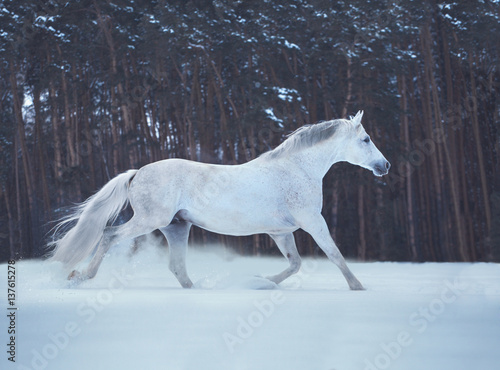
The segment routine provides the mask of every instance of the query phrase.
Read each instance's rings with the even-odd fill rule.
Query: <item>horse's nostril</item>
[[[391,166],[389,162],[387,161],[386,160],[385,166],[387,170],[389,170]]]

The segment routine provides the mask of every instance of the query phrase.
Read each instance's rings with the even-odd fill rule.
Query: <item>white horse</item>
[[[178,159],[168,159],[149,164],[138,170],[130,170],[112,179],[98,192],[76,208],[73,214],[57,226],[78,221],[65,235],[51,243],[55,246],[52,259],[62,261],[70,270],[93,253],[89,266],[82,272],[74,270],[67,278],[78,280],[93,278],[109,248],[121,242],[160,229],[169,243],[170,269],[185,289],[194,285],[187,274],[185,262],[189,231],[192,225],[217,233],[237,236],[265,233],[270,235],[289,262],[289,268],[267,279],[278,284],[299,270],[301,262],[292,233],[300,228],[310,234],[332,262],[338,266],[352,290],[362,290],[363,286],[348,268],[342,255],[332,239],[327,225],[322,215],[322,179],[334,163],[344,161],[369,169],[378,177],[388,173],[390,164],[373,143],[361,124],[362,112],[349,120],[341,119],[300,127],[276,148],[247,163],[239,165],[213,165]],[[109,226],[129,201],[134,213],[133,218],[119,226]]]

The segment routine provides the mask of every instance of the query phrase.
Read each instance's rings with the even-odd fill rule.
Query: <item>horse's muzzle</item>
[[[379,176],[379,177],[388,174],[389,170],[391,166],[389,162],[388,161],[384,159],[384,160],[376,162],[372,167],[373,168],[372,173],[373,171],[374,175]]]

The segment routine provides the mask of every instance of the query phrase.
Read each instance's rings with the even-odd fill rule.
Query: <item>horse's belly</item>
[[[283,213],[275,212],[254,214],[240,210],[235,210],[228,212],[217,212],[217,206],[212,209],[204,212],[190,211],[186,212],[186,220],[193,223],[193,224],[209,231],[221,234],[236,236],[250,235],[254,234],[265,233],[269,234],[291,232],[298,229],[291,217]]]
[[[258,224],[246,224],[235,222],[225,222],[225,220],[219,220],[219,222],[207,224],[199,223],[194,223],[198,226],[204,229],[215,233],[234,236],[243,236],[257,234],[279,234],[296,231],[299,227],[289,226],[285,226],[277,224],[273,225],[273,224],[264,225]]]

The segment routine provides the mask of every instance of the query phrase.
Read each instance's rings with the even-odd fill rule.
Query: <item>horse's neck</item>
[[[293,154],[288,159],[304,170],[310,177],[319,179],[320,180],[324,177],[333,164],[344,160],[342,155],[343,151],[341,144],[341,140],[333,138],[307,148],[305,148]]]

